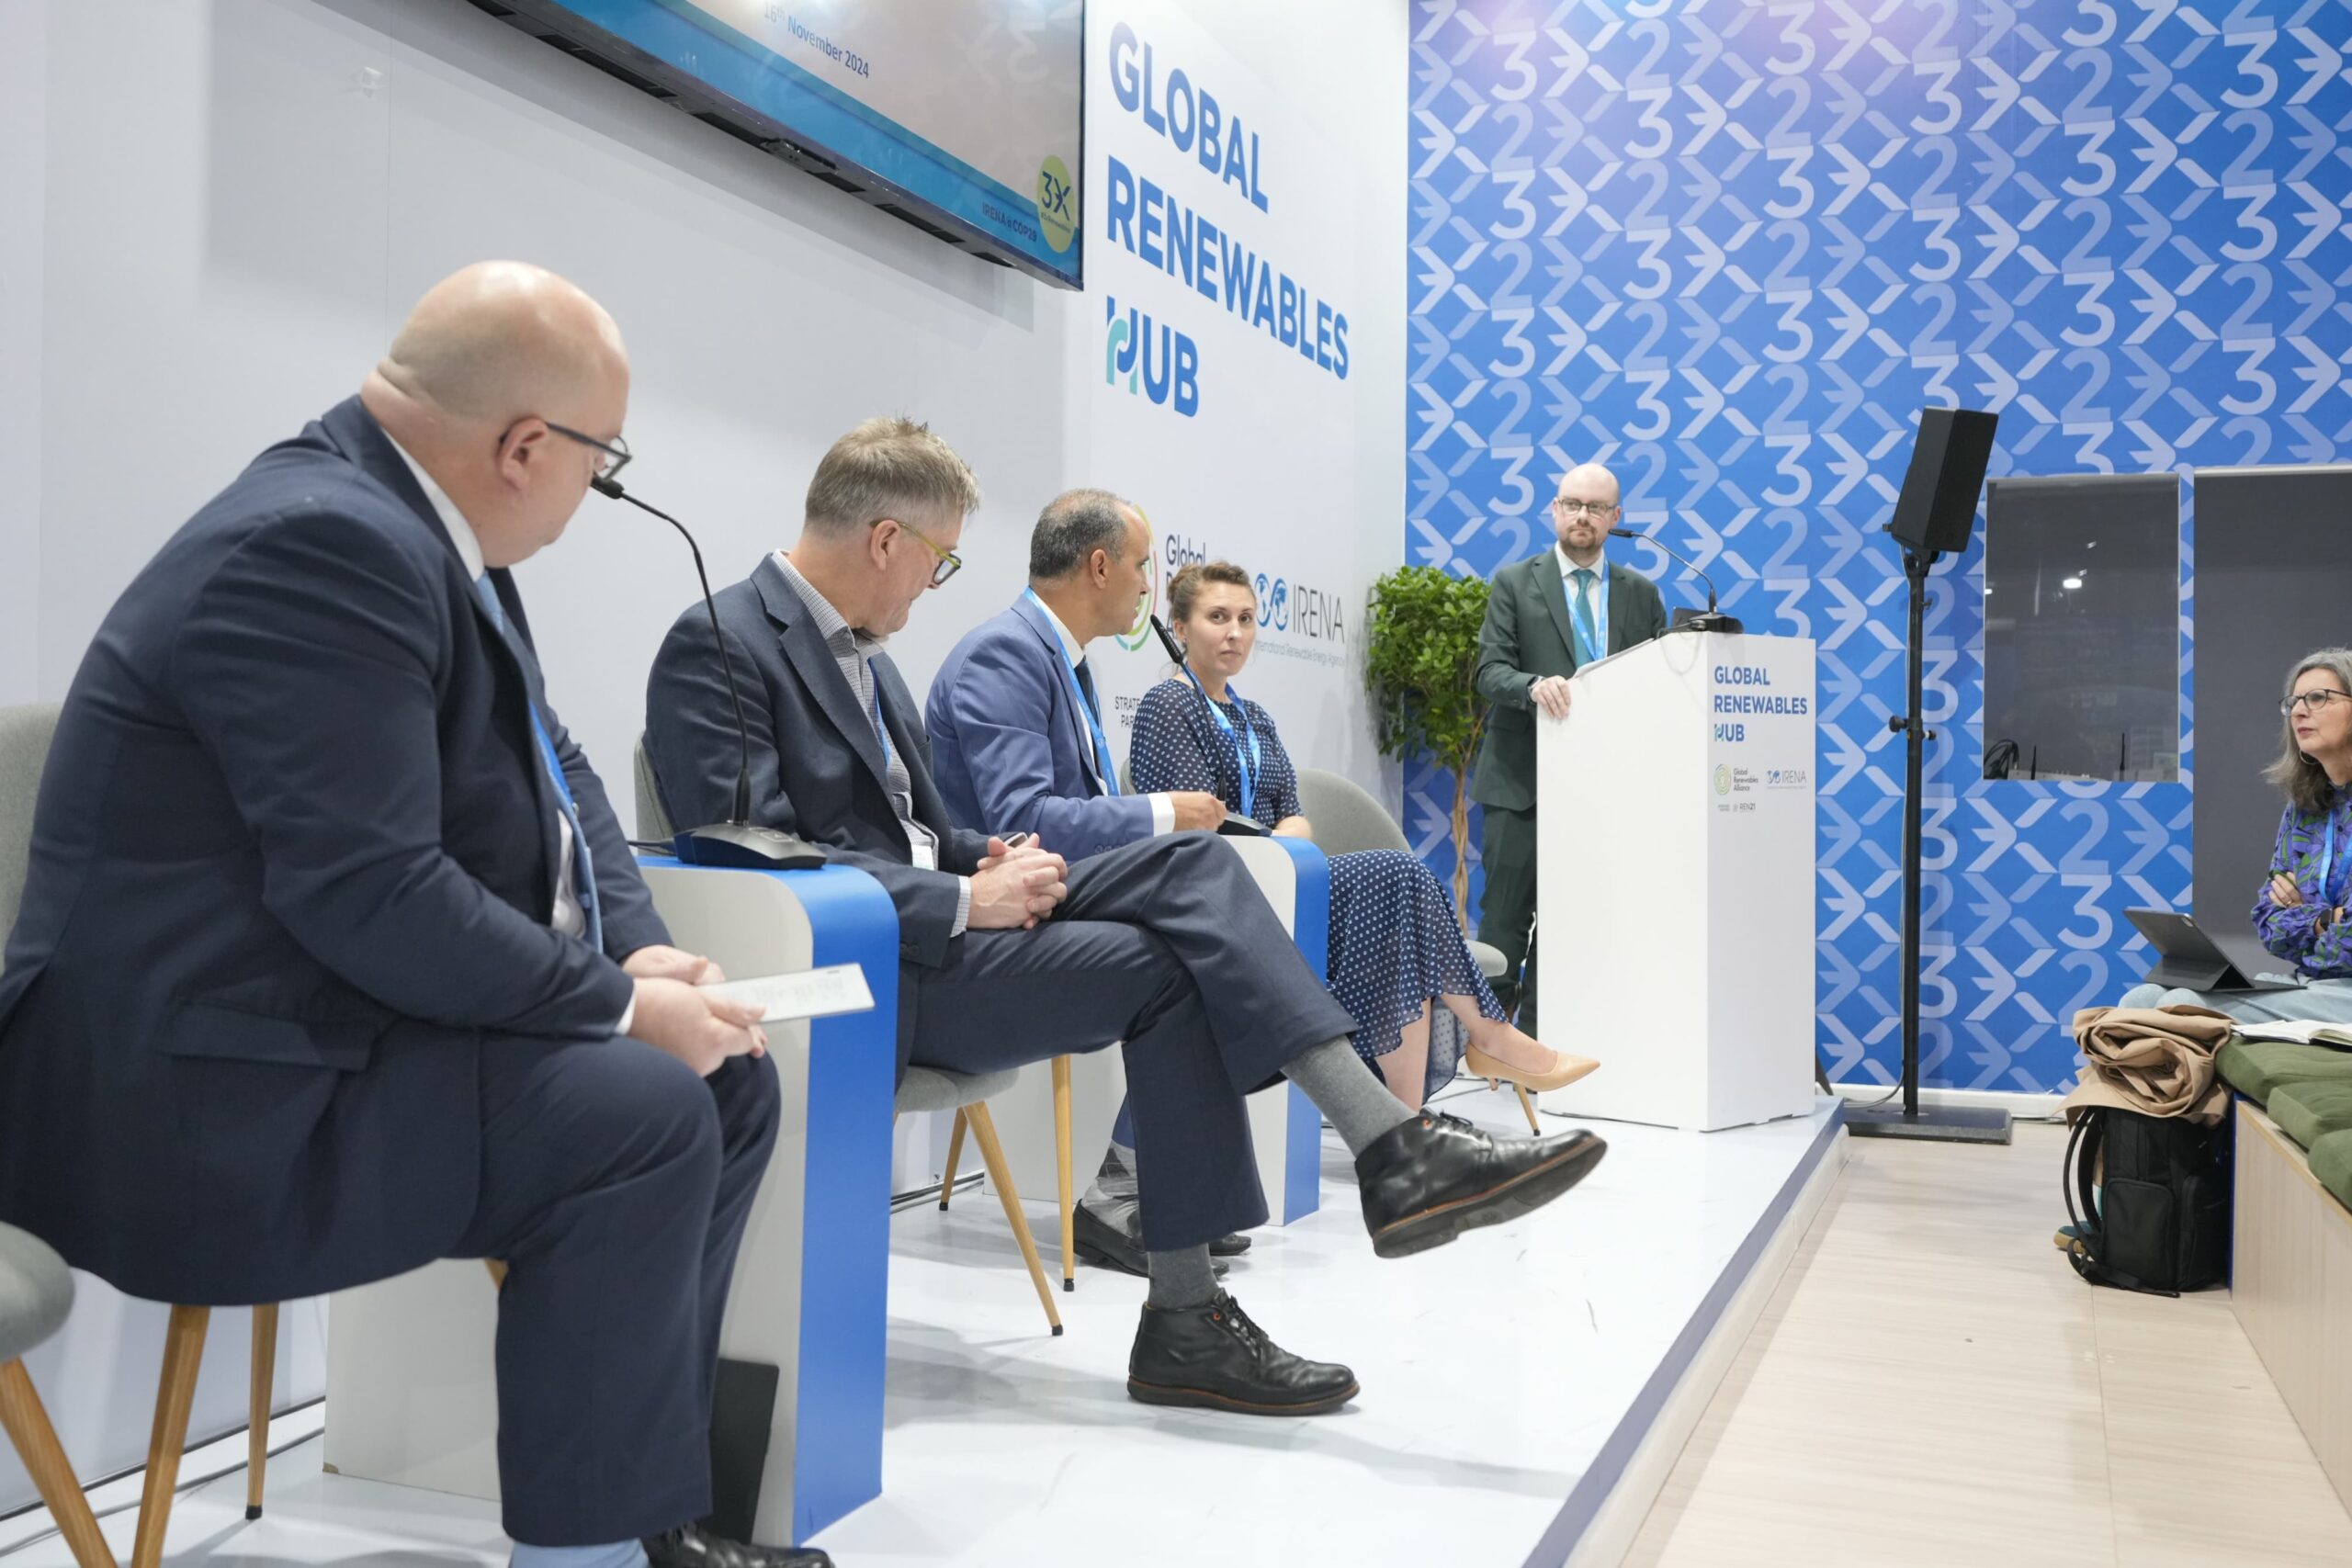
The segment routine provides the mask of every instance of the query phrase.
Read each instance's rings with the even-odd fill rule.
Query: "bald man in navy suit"
[[[107,615],[65,700],[37,803],[27,885],[0,977],[0,1214],[130,1294],[190,1307],[268,1303],[358,1286],[447,1257],[504,1261],[496,1356],[503,1521],[523,1568],[822,1568],[823,1553],[748,1547],[707,1536],[710,1393],[734,1255],[775,1134],[779,1089],[752,1010],[698,988],[716,970],[671,946],[599,782],[549,705],[510,568],[560,537],[594,477],[622,464],[628,363],[613,320],[581,290],[535,266],[485,263],[429,291],[358,394],[261,456],[166,543]]]

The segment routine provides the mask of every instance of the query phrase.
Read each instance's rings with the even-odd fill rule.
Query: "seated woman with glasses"
[[[1465,946],[1450,897],[1420,861],[1402,851],[1374,851],[1332,856],[1327,986],[1355,1021],[1354,1045],[1403,1103],[1418,1110],[1429,1092],[1453,1077],[1452,1051],[1431,1052],[1432,1003],[1459,1019],[1468,1041],[1464,1064],[1476,1076],[1540,1090],[1562,1087],[1591,1072],[1597,1061],[1551,1051],[1510,1023]],[[1248,661],[1254,644],[1257,605],[1246,573],[1227,562],[1187,565],[1169,585],[1171,627],[1187,650],[1187,670],[1145,694],[1135,719],[1130,768],[1137,792],[1205,790],[1281,835],[1310,837],[1310,824],[1300,812],[1295,773],[1267,711],[1234,692],[1230,682]]]
[[[2291,671],[2280,706],[2284,731],[2282,752],[2265,775],[2288,795],[2269,867],[2253,905],[2252,923],[2266,950],[2291,964],[2301,984],[2292,988],[2253,992],[2204,993],[2143,984],[2122,998],[2122,1006],[2200,1005],[2246,1021],[2301,1019],[2352,1023],[2352,930],[2345,920],[2352,902],[2352,649],[2325,649],[2308,654]]]

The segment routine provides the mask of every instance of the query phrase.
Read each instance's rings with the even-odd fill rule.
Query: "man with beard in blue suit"
[[[503,1520],[522,1568],[821,1568],[823,1553],[747,1547],[707,1535],[710,1397],[732,1261],[775,1135],[779,1092],[754,1009],[698,990],[714,967],[670,946],[601,785],[549,705],[510,568],[560,537],[594,479],[624,464],[628,363],[611,317],[575,287],[534,266],[492,262],[446,278],[423,299],[358,394],[264,455],[168,540],[107,615],[63,704],[36,807],[27,882],[0,981],[0,1214],[130,1294],[187,1307],[268,1303],[359,1286],[446,1257],[504,1260],[496,1354]]]
[[[1044,507],[1030,538],[1029,584],[1009,607],[962,637],[933,683],[925,711],[941,791],[956,820],[1035,834],[1073,861],[1170,831],[1216,829],[1227,815],[1223,801],[1208,792],[1126,793],[1120,781],[1088,650],[1092,642],[1127,631],[1148,590],[1151,542],[1148,524],[1136,507],[1105,490],[1087,488],[1065,491]],[[1088,1262],[1137,1275],[1145,1274],[1132,1107],[1123,1101],[1103,1158],[1073,1218],[1074,1249]],[[1248,1236],[1230,1233],[1211,1244],[1214,1257],[1238,1257],[1250,1246]]]

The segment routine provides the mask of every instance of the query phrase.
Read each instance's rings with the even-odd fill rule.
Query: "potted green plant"
[[[1459,577],[1437,567],[1407,565],[1374,581],[1369,601],[1365,681],[1377,715],[1379,749],[1389,757],[1430,756],[1453,773],[1455,782],[1450,826],[1456,857],[1452,885],[1459,919],[1466,925],[1469,781],[1489,711],[1475,687],[1479,636],[1488,599],[1488,584],[1481,579]]]

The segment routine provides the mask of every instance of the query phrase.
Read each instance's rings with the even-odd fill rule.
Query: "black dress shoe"
[[[1238,1233],[1229,1233],[1210,1244],[1210,1250],[1213,1258],[1227,1258],[1239,1256],[1248,1252],[1252,1245],[1251,1237]]]
[[[1566,1192],[1589,1173],[1607,1151],[1603,1140],[1581,1129],[1545,1138],[1498,1139],[1453,1115],[1426,1112],[1384,1134],[1356,1158],[1363,1214],[1378,1257],[1404,1257],[1451,1242],[1464,1230],[1498,1224],[1540,1207]]]
[[[1081,1205],[1074,1209],[1072,1232],[1074,1248],[1080,1259],[1148,1279],[1147,1255],[1139,1240]],[[1213,1264],[1214,1272],[1221,1279],[1227,1271],[1224,1264]]]
[[[826,1552],[811,1548],[774,1548],[737,1542],[706,1533],[699,1525],[688,1525],[642,1540],[650,1568],[833,1568]]]
[[[1135,1400],[1152,1404],[1216,1409],[1249,1415],[1288,1416],[1317,1415],[1339,1408],[1358,1393],[1358,1382],[1347,1366],[1306,1360],[1275,1346],[1225,1292],[1203,1307],[1145,1310],[1131,1354],[1128,1391]]]

